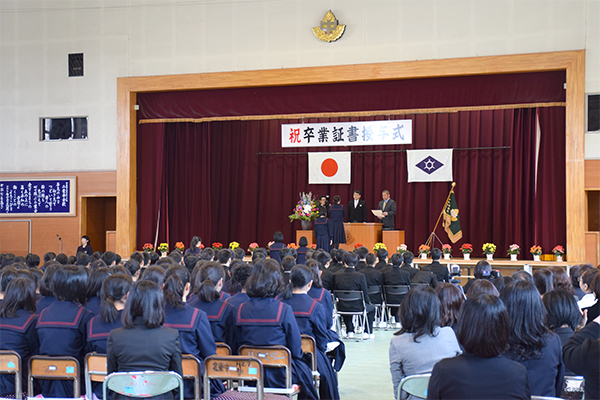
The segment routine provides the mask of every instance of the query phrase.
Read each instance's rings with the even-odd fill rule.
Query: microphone
[[[61,240],[62,240],[59,234],[56,234],[56,235],[60,241]]]

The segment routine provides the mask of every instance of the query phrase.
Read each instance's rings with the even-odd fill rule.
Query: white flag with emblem
[[[350,152],[312,152],[307,154],[309,155],[309,184],[351,184]]]
[[[433,149],[429,150],[407,150],[407,160],[408,182],[444,182],[453,180],[452,161],[453,149]]]

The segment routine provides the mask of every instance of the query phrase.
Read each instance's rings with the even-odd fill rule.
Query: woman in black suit
[[[107,370],[108,374],[115,372],[150,371],[173,371],[182,375],[181,356],[181,348],[178,331],[167,327],[163,326],[165,316],[162,290],[154,282],[146,281],[140,281],[134,285],[129,294],[122,317],[123,327],[111,331],[107,343]],[[153,398],[168,399],[173,399],[171,392]],[[112,398],[122,399],[130,399],[130,397],[116,395]]]

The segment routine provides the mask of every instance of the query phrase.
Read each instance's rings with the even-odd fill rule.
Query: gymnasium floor
[[[367,340],[359,342],[345,341],[347,357],[343,367],[338,376],[339,382],[339,388],[341,400],[354,400],[381,399],[394,400],[388,357],[389,344],[395,330],[384,331],[375,330],[375,340]]]

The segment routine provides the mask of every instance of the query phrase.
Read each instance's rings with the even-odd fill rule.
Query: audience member
[[[448,326],[455,330],[459,319],[459,311],[465,299],[464,295],[459,287],[453,284],[443,282],[436,287],[435,291],[440,301],[440,310],[441,320],[440,325],[444,327]]]
[[[164,277],[165,271],[164,269],[158,266],[151,266],[145,269],[143,276],[141,276],[139,280],[151,281],[157,284],[159,287],[163,285],[164,281]]]
[[[544,295],[545,293],[554,289],[553,282],[553,276],[552,272],[545,268],[534,271],[533,275],[534,283],[540,295]]]
[[[375,267],[377,270],[381,270],[385,268],[387,266],[389,253],[388,252],[385,248],[380,248],[377,252],[377,257],[378,261]]]
[[[296,259],[297,264],[304,264],[306,261],[306,255],[308,243],[307,238],[304,236],[300,237],[300,238],[298,242],[299,247],[297,250],[297,261]]]
[[[281,263],[281,258],[279,252],[286,245],[283,243],[284,239],[283,233],[280,231],[276,231],[273,236],[273,241],[269,243],[269,252],[270,258],[274,259],[279,263]]]
[[[103,285],[104,280],[111,275],[109,268],[103,267],[90,271],[87,281],[86,300],[85,307],[95,315],[99,314],[101,307],[101,302],[100,295]]]
[[[466,298],[475,297],[481,294],[486,294],[490,295],[499,296],[499,292],[490,280],[486,279],[476,279],[472,284],[468,290],[466,294]]]
[[[246,293],[245,284],[252,272],[252,266],[247,263],[243,262],[235,266],[232,271],[232,280],[235,280],[240,286],[240,291],[226,300],[227,304],[237,307],[242,303],[250,299]]]
[[[559,288],[563,289],[574,295],[575,293],[574,289],[572,285],[569,277],[565,269],[560,266],[553,265],[546,268],[552,273],[553,279],[553,285],[554,289]]]
[[[566,367],[578,375],[583,376],[585,381],[584,392],[584,399],[600,399],[600,317],[596,317],[592,322],[579,331],[573,334],[563,348],[563,355]]]
[[[467,293],[471,285],[478,279],[491,278],[491,270],[492,270],[491,266],[488,262],[484,260],[480,260],[476,265],[473,274],[475,279],[469,278],[463,288],[464,292]]]
[[[331,292],[323,287],[320,277],[321,271],[319,268],[318,263],[313,260],[309,260],[306,265],[309,269],[311,271],[313,283],[307,294],[311,297],[320,302],[323,307],[324,307],[326,316],[329,322],[328,327],[332,326],[333,320],[333,304],[331,294]]]
[[[413,277],[419,270],[413,267],[412,264],[414,259],[414,255],[411,251],[407,251],[401,255],[403,262],[401,269],[409,273],[410,275],[411,280]]]
[[[438,283],[443,282],[450,282],[449,274],[448,266],[442,265],[439,261],[441,257],[442,252],[439,248],[433,248],[431,251],[432,263],[423,267],[421,270],[426,270],[432,272],[436,277]]]
[[[40,257],[36,254],[29,253],[26,257],[26,263],[29,268],[38,268],[40,263]]]
[[[586,308],[583,308],[583,311],[587,313],[588,324],[592,323],[592,322],[600,313],[600,302],[597,301],[600,297],[600,273],[595,275],[590,285],[590,289],[595,297],[595,301],[594,304]],[[590,271],[586,271],[586,273]]]
[[[534,283],[532,275],[528,272],[524,270],[519,270],[512,273],[511,277],[515,280],[526,280],[532,283]]]
[[[593,292],[592,282],[596,276],[600,274],[600,269],[592,268],[594,269],[588,269],[581,275],[580,280],[580,287],[585,294],[582,299],[578,301],[578,306],[582,309],[590,307],[597,303],[597,299]]]
[[[391,256],[391,266],[386,267],[381,270],[383,274],[383,284],[386,286],[395,286],[399,285],[410,286],[411,282],[411,277],[410,272],[402,268],[403,266],[403,255],[397,253]],[[404,295],[390,295],[386,294],[386,302],[389,304],[399,304],[403,301]],[[391,322],[396,324],[396,328],[400,329],[400,324],[398,318],[398,307],[390,307],[390,312],[393,319]]]
[[[187,254],[195,255],[199,255],[202,251],[202,247],[203,247],[201,238],[198,236],[193,236],[190,242],[190,246],[187,250],[186,248],[184,255],[189,255]]]

